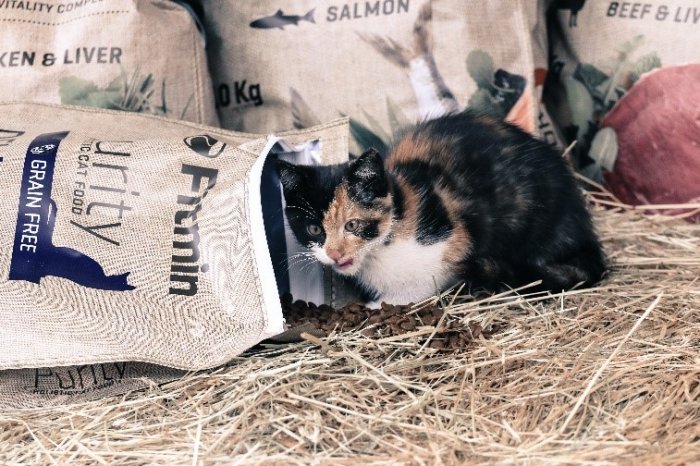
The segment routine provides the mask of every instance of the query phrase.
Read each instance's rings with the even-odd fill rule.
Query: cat
[[[286,203],[285,212],[289,225],[297,241],[308,248],[316,259],[356,283],[369,305],[382,303],[403,304],[421,301],[454,284],[464,281],[472,287],[494,290],[542,281],[537,289],[558,292],[579,285],[591,286],[601,279],[606,269],[606,261],[580,190],[567,163],[554,149],[516,127],[488,115],[466,111],[419,123],[401,137],[385,157],[372,148],[357,158],[343,164],[324,166],[301,166],[278,160],[276,165]]]

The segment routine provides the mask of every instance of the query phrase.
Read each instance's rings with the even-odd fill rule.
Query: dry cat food
[[[470,322],[465,326],[453,317],[445,314],[443,309],[436,305],[427,305],[417,310],[413,310],[413,305],[392,305],[383,302],[380,309],[371,309],[359,303],[352,303],[337,309],[324,304],[318,305],[300,300],[294,300],[291,295],[286,295],[282,298],[283,314],[288,325],[292,327],[311,324],[328,335],[333,332],[361,331],[364,335],[374,338],[380,338],[401,335],[430,327],[439,327],[437,331],[428,344],[430,348],[445,350],[458,350],[466,348],[471,342],[482,335],[487,338],[494,332],[494,328],[484,329],[479,323]],[[420,337],[424,339],[431,335],[429,333]]]

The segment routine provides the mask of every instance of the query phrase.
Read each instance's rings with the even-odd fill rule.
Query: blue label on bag
[[[129,272],[117,275],[106,275],[104,269],[96,260],[81,252],[71,248],[54,246],[52,239],[57,211],[56,203],[51,197],[55,163],[60,142],[67,136],[68,132],[41,134],[30,144],[25,159],[22,177],[19,205],[9,279],[27,281],[39,284],[42,277],[53,276],[64,278],[83,286],[98,289],[120,291],[127,291],[136,288],[127,282]]]

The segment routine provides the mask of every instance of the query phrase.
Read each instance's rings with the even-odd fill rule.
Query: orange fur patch
[[[396,145],[387,158],[387,168],[391,172],[396,166],[414,161],[420,161],[448,168],[454,163],[454,150],[453,145],[456,141],[452,138],[434,138],[426,129],[426,135],[419,132],[411,134],[405,137]]]
[[[447,212],[453,227],[443,259],[451,265],[456,267],[463,260],[465,256],[472,247],[472,240],[459,215],[462,207],[462,201],[447,190],[441,189],[436,191],[441,200]]]
[[[410,238],[415,237],[417,225],[417,213],[420,200],[417,194],[403,178],[399,176],[396,180],[397,187],[401,192],[403,200],[403,218],[395,223],[392,228],[393,236],[397,238]]]
[[[322,224],[326,234],[325,249],[339,252],[343,256],[354,256],[368,241],[345,230],[345,225],[349,220],[357,219],[368,221],[378,221],[380,236],[384,235],[391,224],[391,209],[367,209],[352,201],[347,189],[347,185],[343,183],[336,188],[333,199],[323,219]],[[388,207],[391,203],[391,199],[387,196],[381,207]]]

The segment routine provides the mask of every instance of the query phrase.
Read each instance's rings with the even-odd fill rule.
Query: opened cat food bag
[[[544,62],[545,50],[532,50],[543,45],[541,40],[533,41],[533,31],[539,28],[537,5],[533,1],[421,0],[334,1],[330,2],[275,0],[248,2],[225,0],[205,3],[205,27],[207,34],[209,59],[220,118],[224,127],[243,131],[264,132],[295,126],[301,129],[344,114],[350,116],[356,151],[371,146],[383,151],[396,133],[416,120],[434,117],[468,107],[500,116],[534,133],[536,123],[535,62]]]
[[[166,0],[90,0],[38,1],[0,0],[0,101],[20,100],[88,106],[153,114],[212,125],[218,124],[207,66],[203,38],[190,11],[177,2]]]
[[[567,142],[578,141],[574,150],[576,167],[589,177],[603,183],[623,201],[632,204],[674,204],[700,201],[700,131],[697,106],[700,97],[700,3],[684,0],[655,0],[644,2],[627,2],[591,0],[584,2],[554,1],[550,13],[550,27],[553,47],[547,91],[547,107],[558,123]]]
[[[0,104],[1,225],[5,228],[0,249],[0,325],[0,370],[75,365],[85,365],[80,371],[62,372],[62,386],[71,385],[66,377],[100,380],[125,373],[123,367],[108,364],[133,360],[183,369],[201,369],[221,364],[265,338],[284,331],[277,281],[270,251],[286,247],[283,225],[279,245],[272,232],[275,222],[283,222],[279,184],[269,183],[269,157],[307,157],[307,163],[334,163],[348,158],[348,128],[345,120],[275,138],[263,138],[144,115],[36,104]],[[36,381],[59,383],[44,369],[28,375]],[[326,297],[331,290],[323,290],[323,277],[316,277],[317,296]],[[287,277],[287,290],[300,284]]]

